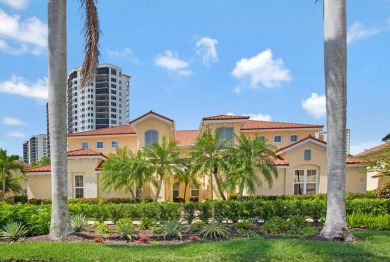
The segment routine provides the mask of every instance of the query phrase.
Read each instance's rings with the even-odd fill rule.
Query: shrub
[[[159,218],[156,217],[156,219],[158,219],[161,221],[176,220],[180,218],[181,214],[181,205],[170,202],[165,202],[167,203],[160,203],[159,206],[160,207]]]
[[[276,216],[272,218],[268,220],[267,220],[261,228],[262,231],[266,233],[277,234],[283,233],[284,232],[292,228],[293,226],[294,225],[290,222],[292,221],[287,221],[284,219]]]
[[[79,232],[85,230],[88,224],[88,222],[86,218],[83,214],[75,214],[70,216],[70,220],[72,229],[76,232]]]
[[[292,215],[294,216],[290,216],[289,221],[293,227],[297,227],[301,228],[306,226],[308,225],[308,221],[307,223],[305,216],[299,215]]]
[[[252,222],[245,220],[246,221],[241,221],[235,224],[234,223],[234,227],[236,228],[236,230],[242,229],[240,230],[247,230],[252,228]]]
[[[196,235],[191,235],[190,237],[189,235],[189,240],[193,242],[199,241],[200,239],[200,237]]]
[[[212,222],[212,223],[205,225],[205,226],[201,231],[200,233],[203,238],[206,239],[210,239],[227,238],[229,237],[229,233],[227,228],[226,225],[222,224],[223,223]]]
[[[192,222],[196,217],[195,212],[197,209],[198,205],[195,203],[187,203],[183,204],[184,219],[190,224],[192,223]]]
[[[107,209],[108,215],[112,222],[115,223],[121,218],[123,217],[123,205],[121,204],[109,204],[108,206],[107,204]]]
[[[149,229],[156,224],[156,222],[154,218],[144,217],[142,218],[141,219],[141,223],[140,228],[145,230]]]
[[[390,199],[390,183],[386,184],[386,185],[375,190],[374,193],[377,197],[388,199]]]
[[[139,238],[136,242],[138,243],[145,244],[149,243],[149,238],[145,236],[143,236],[139,237]]]
[[[198,221],[197,221],[189,225],[188,229],[187,227],[187,232],[198,232],[200,231],[205,227],[206,223],[204,221],[200,220]]]
[[[104,241],[104,239],[100,237],[96,237],[98,238],[95,238],[94,237],[93,242],[98,243],[103,243]]]
[[[176,197],[178,198],[174,198],[173,201],[173,202],[178,203],[185,203],[184,199],[180,197]]]
[[[133,237],[136,235],[137,231],[133,224],[132,220],[128,218],[121,218],[123,219],[119,219],[116,225],[116,229],[118,233],[120,233],[123,237],[127,239],[132,240],[132,236]]]
[[[48,234],[50,229],[51,215],[51,210],[46,208],[37,208],[35,212],[29,217],[27,217],[27,223],[29,230],[29,235],[41,235]]]
[[[178,220],[171,220],[164,222],[162,229],[162,234],[165,240],[166,237],[173,238],[178,237],[182,240],[182,236],[181,232],[183,231],[183,227]]]
[[[28,233],[28,229],[23,225],[17,222],[10,222],[12,223],[8,223],[4,226],[3,230],[0,230],[0,238],[7,240],[8,242],[15,241],[22,238]]]
[[[111,233],[110,229],[108,225],[103,223],[101,225],[100,223],[98,224],[97,225],[95,229],[95,233],[98,235],[102,235],[107,236]]]
[[[204,201],[206,202],[199,203],[199,219],[200,219],[205,222],[208,222],[208,220],[211,216],[211,202],[209,201]]]

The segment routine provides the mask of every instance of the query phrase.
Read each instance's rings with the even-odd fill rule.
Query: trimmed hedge
[[[134,220],[140,220],[145,217],[153,219],[157,221],[166,221],[183,217],[191,223],[196,217],[201,220],[207,222],[211,217],[211,201],[207,201],[199,203],[174,203],[170,202],[154,203],[141,202],[136,204],[126,203],[117,204],[100,201],[96,205],[89,202],[78,202],[70,201],[69,206],[70,214],[84,214],[88,220],[103,221],[110,220],[115,222],[122,218],[130,218]],[[301,216],[317,220],[325,217],[326,211],[326,199],[319,198],[307,199],[303,198],[266,200],[262,199],[239,201],[215,201],[215,218],[218,220],[230,220],[234,222],[245,219],[260,218],[267,220],[276,216],[286,219],[292,216]],[[0,229],[8,222],[19,222],[29,227],[29,235],[39,235],[48,233],[50,221],[51,208],[51,204],[14,204],[0,203]],[[346,208],[347,214],[358,213],[370,214],[376,216],[390,214],[390,201],[385,199],[377,198],[348,198],[346,204]]]

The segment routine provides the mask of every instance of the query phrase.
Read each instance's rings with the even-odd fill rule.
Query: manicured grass
[[[134,246],[97,244],[93,243],[50,243],[26,242],[5,244],[0,243],[0,260],[47,261],[198,261],[315,261],[390,261],[390,231],[356,231],[352,233],[364,241],[349,243],[326,242],[288,239],[239,239],[228,241],[194,243],[190,244],[165,246],[161,245]]]

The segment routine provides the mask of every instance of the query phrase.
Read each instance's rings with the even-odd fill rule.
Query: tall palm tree
[[[12,173],[10,172],[19,170],[24,173],[25,167],[22,163],[18,161],[20,156],[14,155],[7,156],[7,150],[0,149],[0,182],[2,187],[1,188],[1,198],[3,201],[5,197],[5,193],[10,189],[9,187],[10,183],[13,184],[14,180],[12,177]],[[7,187],[8,184],[8,189]]]
[[[107,160],[103,165],[101,180],[102,182],[102,189],[109,191],[112,189],[118,190],[123,188],[125,192],[130,192],[134,199],[142,198],[142,191],[144,183],[152,181],[153,170],[151,166],[145,158],[143,152],[139,150],[135,154],[126,148],[117,148],[115,154],[110,154]],[[133,192],[134,185],[136,188],[136,193]]]
[[[346,153],[345,149],[346,139],[346,106],[347,102],[346,93],[346,62],[347,57],[346,40],[346,0],[324,0],[324,55],[327,117],[328,139],[327,160],[328,158],[328,187],[327,212],[325,224],[321,232],[321,236],[327,239],[345,239],[350,236],[346,220],[346,202],[345,195],[346,191],[345,187],[346,179]]]
[[[272,145],[266,143],[266,141],[257,136],[251,139],[242,134],[238,137],[239,143],[236,147],[231,149],[232,153],[228,160],[228,165],[226,185],[227,189],[235,190],[237,185],[239,190],[238,195],[238,200],[242,200],[244,189],[245,189],[250,193],[254,194],[257,186],[262,186],[262,180],[260,176],[262,175],[270,187],[272,187],[273,181],[273,175],[276,179],[278,175],[276,167],[273,160],[277,157],[275,153],[276,148]]]
[[[180,182],[184,183],[184,197],[183,195],[184,203],[186,200],[186,195],[188,186],[192,183],[198,183],[198,175],[193,166],[192,160],[190,157],[189,159],[183,160],[183,167],[176,175],[178,182]]]
[[[66,103],[67,51],[66,18],[66,0],[48,0],[48,105],[49,119],[50,131],[49,129],[51,152],[52,212],[50,230],[50,235],[51,239],[56,240],[63,238],[71,232],[68,207],[67,161],[66,148],[67,141],[66,130]],[[86,83],[92,77],[98,62],[98,43],[100,30],[99,28],[97,12],[94,0],[80,0],[83,10],[85,10],[86,18],[84,34],[86,39],[86,43],[84,51],[86,55],[82,71],[82,83]]]
[[[223,180],[224,158],[228,152],[226,145],[226,143],[231,142],[228,140],[221,141],[221,133],[217,131],[213,132],[212,130],[208,129],[199,136],[196,140],[193,149],[193,159],[194,169],[203,173],[204,174],[209,174],[213,176],[217,185],[218,191],[222,199],[226,200],[225,193],[224,195]]]
[[[150,162],[153,168],[153,171],[157,174],[159,179],[158,186],[154,202],[157,202],[160,195],[161,190],[163,181],[166,181],[172,177],[175,173],[179,173],[181,168],[181,164],[178,156],[179,154],[176,150],[176,142],[167,142],[166,136],[164,136],[161,144],[155,142],[149,145],[144,149],[145,155]]]

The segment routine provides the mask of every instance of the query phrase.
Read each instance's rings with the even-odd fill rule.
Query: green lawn
[[[318,261],[390,261],[390,231],[353,231],[354,235],[365,241],[350,243],[345,243],[310,241],[285,239],[238,239],[229,241],[211,242],[203,242],[190,244],[165,246],[161,245],[134,246],[97,244],[93,243],[35,243],[31,242],[11,243],[0,243],[0,261],[7,260],[38,261],[198,261]]]

